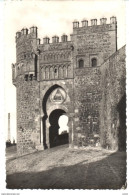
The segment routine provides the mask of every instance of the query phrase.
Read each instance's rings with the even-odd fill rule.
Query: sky
[[[4,105],[4,121],[5,135],[5,139],[7,139],[8,121],[8,113],[12,114],[11,115],[11,140],[16,139],[16,89],[12,83],[12,79],[11,64],[16,62],[16,53],[15,36],[16,32],[20,30],[24,27],[29,28],[34,25],[38,27],[38,35],[41,40],[41,44],[43,39],[46,35],[50,37],[50,42],[53,35],[58,35],[59,37],[64,33],[68,35],[68,39],[70,40],[70,35],[72,32],[72,23],[75,19],[79,21],[81,27],[81,22],[84,18],[88,20],[90,26],[90,20],[96,18],[97,18],[99,23],[100,18],[105,17],[107,18],[107,23],[110,23],[110,16],[117,16],[118,32],[118,49],[125,45],[126,41],[126,21],[125,14],[126,16],[125,5],[125,1],[116,0],[108,1],[97,1],[92,1],[4,1],[4,22],[3,20],[4,28],[4,39],[3,43],[4,49]]]

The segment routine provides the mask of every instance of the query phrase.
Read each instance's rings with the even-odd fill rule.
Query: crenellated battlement
[[[73,21],[73,31],[71,35],[71,41],[65,33],[60,37],[55,35],[50,38],[46,35],[41,41],[38,37],[38,28],[33,26],[30,29],[24,28],[20,31],[16,33],[16,53],[17,59],[15,64],[12,64],[12,80],[17,89],[17,133],[18,141],[17,147],[18,155],[26,154],[38,149],[44,149],[52,147],[52,144],[57,144],[60,137],[58,133],[58,125],[59,117],[58,112],[63,111],[69,118],[68,126],[69,130],[69,143],[70,147],[81,148],[88,146],[98,147],[103,146],[103,147],[117,150],[119,145],[117,136],[119,131],[123,133],[123,126],[120,130],[118,124],[120,123],[118,109],[118,105],[123,98],[125,81],[125,50],[117,52],[117,24],[116,17],[112,16],[108,24],[107,18],[101,18],[99,25],[97,19],[92,19],[89,21],[85,19],[81,20],[82,25],[79,27],[79,21]]]
[[[38,28],[36,26],[32,26],[32,28],[31,26],[29,31],[27,28],[24,28],[20,31],[16,32],[16,42],[17,40],[18,39],[25,35],[30,35],[28,36],[33,35],[35,35],[37,38],[38,32]]]
[[[38,28],[34,26],[30,28],[30,30],[27,29],[29,28],[24,28],[20,31],[16,32],[16,43],[19,43],[19,40],[22,40],[23,42],[23,39],[26,39],[24,40],[32,38],[36,38],[37,42],[37,45],[41,44],[41,40],[40,38],[37,38],[38,34]],[[58,40],[60,40],[59,36],[56,35],[52,36],[52,40],[51,44],[52,43],[67,42],[68,40],[68,36],[65,34],[64,33],[61,37],[61,41]],[[43,39],[43,43],[42,44],[50,44],[50,38],[47,36],[46,35]]]
[[[81,21],[82,23],[82,25],[83,26],[79,27],[79,21],[75,20],[73,23],[73,30],[75,28],[88,27],[89,27],[88,22],[89,21],[85,19]],[[97,25],[97,19],[93,19],[89,20],[91,21],[91,26],[97,26],[102,25],[106,25],[107,19],[108,18],[100,18],[100,23],[101,24]],[[110,26],[112,24],[116,24],[117,22],[117,21],[115,16],[111,16],[113,17],[110,17]]]
[[[97,19],[90,19],[91,25],[87,25],[89,24],[89,21],[85,19],[84,18],[81,22],[82,24],[83,25],[79,26],[79,21],[75,20],[73,23],[73,34],[81,32],[87,33],[92,32],[98,31],[99,32],[103,31],[114,30],[116,28],[117,20],[115,16],[111,16],[113,17],[110,17],[110,22],[111,23],[107,24],[107,18],[100,18],[100,22],[98,25],[97,20]],[[37,40],[37,45],[42,44],[48,44],[53,43],[53,44],[62,42],[67,42],[68,40],[68,36],[65,34],[62,35],[60,39],[60,37],[56,35],[52,36],[52,41],[49,40],[51,39],[47,36],[43,38],[43,42],[41,44],[41,40],[38,38],[38,28],[36,26],[31,26],[29,31],[28,28],[24,28],[20,31],[16,32],[16,42],[21,38],[25,37],[28,38],[36,38]],[[84,31],[85,30],[87,31]]]
[[[86,33],[84,34],[93,33],[99,32],[97,33],[103,32],[112,31],[116,30],[117,26],[117,21],[115,16],[114,16],[110,18],[110,23],[107,24],[107,18],[100,18],[100,22],[98,25],[97,20],[98,19],[92,19],[90,20],[91,24],[92,25],[88,25],[88,20],[85,19],[81,21],[82,25],[80,27],[79,25],[79,21],[74,21],[73,24],[73,34],[70,36],[77,34],[79,34]]]
[[[40,77],[44,78],[44,71],[46,67],[59,67],[63,65],[71,64],[70,69],[71,67],[72,72],[74,68],[78,68],[80,60],[84,60],[84,67],[92,67],[92,60],[96,59],[98,67],[113,53],[117,50],[117,35],[116,37],[117,29],[117,21],[115,16],[111,16],[109,25],[106,17],[100,18],[100,22],[101,23],[97,24],[97,19],[90,19],[91,25],[87,24],[90,22],[84,18],[81,22],[82,24],[80,28],[79,21],[73,21],[73,32],[70,36],[71,41],[68,39],[68,35],[64,34],[60,37],[56,35],[52,36],[51,41],[49,37],[45,36],[42,41],[38,36],[38,28],[35,26],[30,27],[29,29],[25,27],[20,31],[16,32],[16,53],[17,59],[16,64],[12,66],[13,74],[13,82],[15,85],[16,78],[21,75],[24,75],[25,80],[30,80],[35,79]],[[41,73],[38,71],[42,69]],[[38,75],[41,74],[41,76]]]

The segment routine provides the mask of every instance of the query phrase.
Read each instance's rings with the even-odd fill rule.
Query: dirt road
[[[106,150],[90,148],[83,150],[78,149],[78,150],[68,148],[68,145],[64,145],[42,151],[37,152],[15,159],[11,159],[7,161],[7,188],[14,189],[49,189],[120,189],[125,184],[126,178],[126,152],[113,152]]]

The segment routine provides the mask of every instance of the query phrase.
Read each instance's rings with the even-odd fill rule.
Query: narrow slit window
[[[84,66],[84,62],[81,58],[81,60],[79,60],[79,68],[83,68]]]
[[[28,81],[28,75],[25,75],[25,81]]]
[[[33,74],[30,74],[30,79],[32,82],[33,78]]]
[[[97,65],[97,60],[98,59],[94,58],[92,60],[92,67],[96,67]]]
[[[54,74],[56,80],[58,77],[58,69],[56,68],[54,70]]]

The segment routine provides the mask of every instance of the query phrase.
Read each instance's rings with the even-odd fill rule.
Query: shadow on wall
[[[102,116],[103,122],[105,126],[105,131],[103,131],[101,135],[101,139],[102,143],[101,144],[103,148],[106,148],[116,150],[116,149],[120,151],[126,151],[126,95],[125,92],[116,106],[113,106],[113,110],[112,111],[111,108],[111,104],[107,104],[107,100],[104,102],[106,102],[104,105],[106,106],[104,107],[106,111],[104,116]],[[111,114],[111,120],[107,120],[107,107],[108,105],[108,110],[111,110]],[[115,128],[112,127],[112,123],[115,123]]]
[[[7,182],[7,188],[12,189],[121,189],[124,184],[125,186],[126,178],[126,157],[125,152],[116,152],[101,160],[99,160],[95,162],[87,163],[88,160],[82,161],[79,163],[73,165],[67,166],[62,166],[62,163],[59,162],[57,167],[54,166],[48,167],[50,169],[40,172],[28,172],[14,173],[10,175],[8,175],[6,180]]]
[[[126,92],[122,97],[117,106],[117,110],[119,114],[119,120],[118,135],[118,149],[121,150],[126,150]]]

